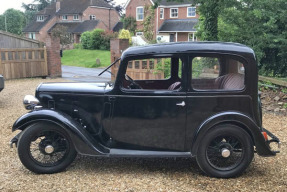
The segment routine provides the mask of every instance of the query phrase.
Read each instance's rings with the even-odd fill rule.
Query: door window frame
[[[248,61],[241,56],[239,55],[230,54],[218,53],[193,53],[189,55],[188,62],[187,71],[188,69],[187,85],[186,83],[187,88],[187,92],[192,93],[199,93],[215,95],[220,94],[241,94],[246,94],[250,87],[248,84],[249,80],[248,76],[249,72]],[[228,90],[226,89],[212,89],[206,90],[194,89],[192,86],[192,60],[197,57],[215,57],[213,58],[228,57],[233,58],[243,64],[245,70],[244,73],[244,85],[243,89]],[[223,72],[220,66],[219,76],[221,76]]]
[[[118,73],[121,75],[118,75],[115,83],[115,87],[119,87],[120,92],[125,93],[145,93],[162,94],[169,93],[167,94],[178,93],[186,93],[187,89],[187,74],[183,72],[186,71],[187,66],[186,64],[188,61],[188,55],[186,54],[163,54],[159,55],[152,55],[136,56],[132,56],[125,58],[121,61],[120,67]],[[123,88],[123,82],[124,76],[126,73],[128,62],[134,60],[154,59],[159,58],[171,58],[174,57],[178,58],[182,61],[182,65],[181,88],[176,90],[158,89],[157,90],[153,89],[129,89]],[[169,80],[167,79],[162,79],[165,80]]]

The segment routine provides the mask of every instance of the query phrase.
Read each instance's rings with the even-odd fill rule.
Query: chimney
[[[60,9],[60,6],[61,2],[60,1],[62,0],[57,0],[56,3],[56,11],[57,13]]]

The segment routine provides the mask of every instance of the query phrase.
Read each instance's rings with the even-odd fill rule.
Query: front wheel
[[[75,149],[69,136],[63,128],[57,125],[49,123],[36,123],[27,128],[23,133],[19,139],[18,144],[18,154],[21,161],[24,166],[30,170],[36,173],[49,173],[47,174],[56,173],[62,171],[72,163],[75,158],[77,154]]]
[[[252,160],[254,155],[254,150],[251,138],[249,134],[241,128],[234,125],[229,124],[227,125],[220,125],[213,128],[206,133],[203,140],[198,149],[197,156],[197,162],[201,169],[208,175],[214,177],[226,178],[238,176],[248,167]]]

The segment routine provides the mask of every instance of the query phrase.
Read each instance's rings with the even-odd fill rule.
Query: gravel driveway
[[[268,114],[264,114],[264,126],[269,129],[281,139],[282,144],[281,153],[275,157],[265,158],[255,155],[254,160],[246,171],[241,177],[233,179],[218,179],[206,177],[199,169],[194,159],[187,159],[181,158],[173,159],[140,159],[122,158],[110,159],[78,156],[74,163],[64,172],[51,175],[38,175],[31,172],[24,168],[19,159],[15,148],[10,149],[8,145],[9,141],[16,133],[11,133],[11,128],[14,121],[22,114],[27,112],[22,105],[22,100],[25,94],[34,94],[36,86],[41,82],[65,81],[61,79],[46,80],[40,79],[26,79],[22,80],[16,80],[6,81],[5,88],[0,94],[0,123],[1,127],[0,134],[0,191],[104,191],[206,191],[287,191],[287,152],[286,148],[287,122],[287,117]]]

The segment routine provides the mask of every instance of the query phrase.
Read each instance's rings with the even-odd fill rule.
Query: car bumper
[[[277,137],[269,131],[267,129],[263,128],[263,131],[267,133],[267,134],[271,139],[266,141],[269,146],[270,146],[271,143],[277,143],[278,147],[278,150],[272,150],[272,149],[270,150],[274,153],[279,153],[280,151],[281,143],[278,137]]]

